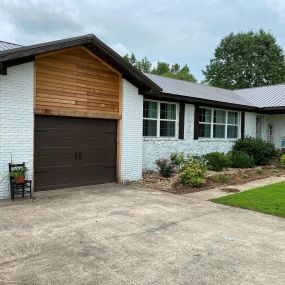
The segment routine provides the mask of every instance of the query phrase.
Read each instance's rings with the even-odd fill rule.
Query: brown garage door
[[[92,119],[52,116],[36,116],[35,121],[35,191],[72,187],[112,182],[116,180],[116,120]]]

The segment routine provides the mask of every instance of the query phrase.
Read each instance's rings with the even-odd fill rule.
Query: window
[[[238,138],[239,128],[239,113],[234,111],[219,110],[215,109],[203,108],[199,108],[199,138]]]
[[[158,102],[154,101],[150,101],[146,100],[148,101],[144,101],[143,108],[143,136],[148,137],[176,137],[177,109],[177,104]]]
[[[211,138],[211,122],[212,120],[211,109],[200,108],[199,111],[199,120],[200,124],[199,131],[199,137]]]
[[[156,136],[157,132],[157,116],[158,112],[157,107],[158,103],[156,102],[148,101],[144,101],[143,106],[143,135],[146,136]]]
[[[238,138],[239,121],[238,116],[238,112],[236,112],[228,111],[227,126],[227,138]]]

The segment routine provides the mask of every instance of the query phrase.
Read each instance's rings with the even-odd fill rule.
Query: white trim
[[[148,99],[144,99],[144,102],[156,102],[157,104],[157,118],[148,118],[143,116],[143,120],[155,120],[157,121],[157,125],[156,136],[143,136],[144,139],[156,139],[158,138],[162,140],[165,139],[165,140],[174,139],[178,139],[178,115],[178,111],[180,111],[178,107],[179,106],[178,103],[172,102]],[[162,103],[166,104],[175,105],[175,119],[161,119],[160,116],[160,107]],[[160,122],[162,121],[166,121],[175,122],[175,135],[173,136],[160,136]]]
[[[202,124],[207,125],[211,125],[210,132],[210,137],[198,137],[199,140],[235,140],[240,138],[241,136],[241,113],[242,112],[228,109],[213,108],[200,106],[199,109],[206,109],[211,110],[211,122],[200,122],[199,120],[199,125]],[[225,126],[225,137],[222,138],[214,137],[214,125],[221,125]],[[214,111],[224,111],[225,113],[225,123],[214,123]],[[228,126],[234,126],[238,127],[238,133],[236,138],[228,138],[227,135],[228,135],[227,132]],[[238,114],[238,124],[229,124],[228,121],[228,112],[233,112]]]

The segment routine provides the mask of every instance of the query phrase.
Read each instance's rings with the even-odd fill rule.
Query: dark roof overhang
[[[269,107],[259,108],[259,113],[268,114],[285,114],[285,106],[278,106],[276,107]]]
[[[161,93],[159,94],[145,94],[145,98],[157,100],[162,100],[166,101],[179,102],[187,103],[202,106],[209,107],[213,107],[225,109],[229,109],[241,111],[258,112],[259,112],[260,109],[258,107],[243,105],[236,104],[224,102],[205,99],[187,96],[176,95],[167,93]]]
[[[76,37],[54,41],[11,49],[0,52],[0,74],[7,75],[7,67],[13,66],[34,60],[37,55],[38,55],[63,49],[83,45],[121,73],[124,78],[136,86],[143,95],[145,92],[152,93],[160,93],[162,89],[145,75],[126,61],[118,54],[95,36],[92,34]]]

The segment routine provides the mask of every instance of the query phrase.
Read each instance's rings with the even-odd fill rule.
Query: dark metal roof
[[[161,88],[141,72],[131,65],[118,54],[95,36],[96,35],[91,34],[54,41],[21,47],[0,51],[0,74],[7,74],[7,67],[30,61],[34,60],[35,56],[46,53],[72,47],[83,45],[117,70],[122,73],[123,77],[125,78],[139,88],[140,92],[160,93]]]
[[[251,88],[236,90],[235,91],[237,94],[245,99],[260,108],[268,108],[285,107],[285,84],[280,84],[276,85],[266,86]]]
[[[3,51],[16,48],[21,47],[21,45],[16,44],[4,41],[0,41],[0,51]]]

